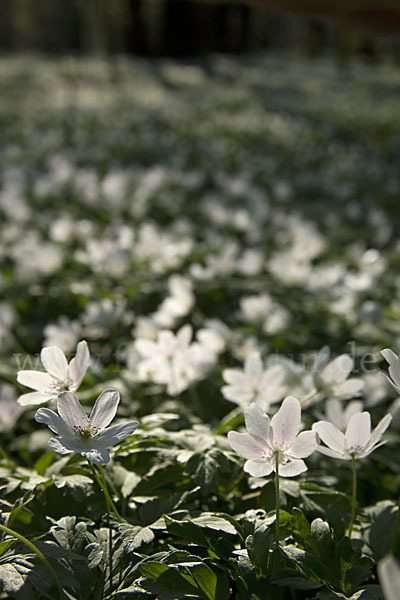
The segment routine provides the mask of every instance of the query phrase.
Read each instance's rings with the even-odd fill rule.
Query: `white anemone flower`
[[[325,346],[317,356],[315,362],[313,369],[313,378],[316,389],[328,397],[335,397],[341,399],[346,399],[351,397],[360,395],[364,385],[362,379],[356,378],[348,378],[354,366],[354,360],[350,355],[346,354],[340,355],[328,362],[329,358],[329,349]]]
[[[47,372],[31,370],[26,370],[18,371],[17,376],[17,381],[21,384],[37,391],[24,394],[18,398],[18,403],[23,406],[38,405],[57,398],[58,394],[64,391],[69,391],[73,392],[78,389],[82,381],[90,361],[90,356],[88,346],[86,341],[80,341],[77,346],[75,357],[68,363],[64,353],[61,349],[56,346],[44,347],[40,354],[40,359]]]
[[[361,459],[369,455],[377,448],[386,442],[380,441],[383,434],[390,424],[393,417],[389,414],[383,417],[375,429],[371,433],[371,421],[370,414],[365,411],[353,415],[348,424],[345,433],[341,431],[331,423],[326,421],[320,421],[314,424],[312,428],[318,435],[320,439],[327,446],[318,445],[318,451],[325,455],[343,460]]]
[[[281,400],[287,387],[282,384],[285,377],[285,369],[280,365],[275,365],[265,369],[259,352],[253,351],[246,358],[243,370],[235,368],[233,369],[225,369],[222,374],[224,379],[228,385],[222,387],[221,392],[226,399],[243,407],[247,407],[253,402],[260,406],[261,410],[268,411],[270,404]]]
[[[390,349],[385,349],[381,351],[381,354],[389,364],[389,373],[390,377],[388,379],[397,392],[400,393],[400,358]]]
[[[111,389],[107,389],[98,397],[88,418],[75,395],[70,392],[64,392],[59,395],[57,401],[57,408],[58,414],[47,408],[40,408],[36,413],[35,418],[37,422],[46,424],[58,437],[51,438],[48,443],[50,449],[61,454],[68,454],[74,452],[79,453],[91,462],[96,464],[109,462],[110,456],[107,449],[133,434],[139,423],[134,421],[108,426],[115,416],[120,399],[119,393]]]
[[[390,555],[386,555],[378,564],[377,569],[385,600],[398,600],[399,596],[400,582],[400,566],[396,559]]]
[[[247,459],[243,470],[255,477],[262,477],[270,475],[276,468],[276,458],[278,458],[278,472],[281,477],[294,477],[306,471],[307,467],[302,459],[308,457],[317,449],[316,434],[312,431],[299,432],[301,425],[301,406],[299,400],[292,396],[288,396],[283,402],[279,410],[270,420],[256,404],[252,404],[245,412],[246,433],[228,432],[228,440],[234,451],[241,456]]]

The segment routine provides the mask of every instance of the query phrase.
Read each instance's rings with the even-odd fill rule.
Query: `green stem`
[[[315,389],[306,395],[300,400],[300,404],[303,406],[305,404],[310,400],[315,397],[318,393],[318,390]]]
[[[108,512],[113,512],[117,520],[118,520],[121,524],[122,520],[114,504],[108,491],[107,483],[106,482],[103,469],[101,465],[99,465],[99,471],[100,475],[98,474],[94,465],[88,460],[89,465],[96,480],[99,486],[102,490],[104,494],[107,508]]]
[[[41,561],[47,569],[59,591],[61,599],[66,597],[66,596],[59,580],[53,568],[41,551],[31,542],[26,538],[22,535],[15,531],[0,523],[0,530],[13,537],[17,539],[28,547]]]
[[[394,555],[397,546],[398,534],[400,523],[400,500],[399,498],[397,509],[396,521],[395,522],[390,551],[391,554]]]
[[[278,546],[280,537],[279,520],[280,509],[279,486],[279,453],[277,450],[275,453],[275,490],[276,512],[275,531],[276,543]]]
[[[352,492],[351,511],[351,515],[349,525],[348,533],[348,537],[351,538],[356,512],[356,506],[357,484],[356,458],[354,454],[352,454]]]

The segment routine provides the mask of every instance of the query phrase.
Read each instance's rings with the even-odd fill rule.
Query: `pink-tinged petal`
[[[72,452],[73,451],[69,449],[64,446],[58,438],[51,438],[48,443],[48,447],[52,450],[58,453],[63,454],[68,454]]]
[[[92,463],[97,464],[105,464],[109,462],[110,456],[108,450],[103,448],[101,449],[92,449],[89,451],[80,451],[81,455],[83,456]]]
[[[360,379],[355,378],[351,378],[337,385],[334,385],[332,391],[333,391],[333,395],[339,398],[344,399],[360,395],[364,387],[364,382]]]
[[[74,391],[78,389],[82,381],[90,362],[90,355],[88,346],[86,341],[84,340],[78,343],[75,357],[69,362],[68,373],[71,380],[72,378],[73,384],[69,386],[71,391]]]
[[[240,456],[247,459],[251,460],[255,460],[259,459],[263,457],[265,452],[265,448],[252,437],[246,433],[240,433],[232,431],[228,433],[228,439],[229,443],[234,451]]]
[[[252,352],[246,357],[244,369],[247,376],[252,382],[256,383],[261,377],[263,370],[263,366],[261,358],[259,352]]]
[[[245,374],[241,370],[237,369],[224,369],[222,373],[225,382],[236,387],[244,387],[247,383],[247,378]]]
[[[381,351],[381,354],[384,358],[389,364],[389,373],[391,378],[390,383],[400,392],[400,360],[398,356],[390,349],[385,349]]]
[[[320,439],[330,448],[342,455],[345,451],[345,438],[344,434],[331,423],[326,421],[320,421],[313,424],[312,429],[314,431],[316,431]],[[320,447],[317,449],[321,451]]]
[[[20,384],[35,390],[42,392],[49,390],[50,386],[54,383],[54,379],[47,373],[31,370],[24,370],[17,373],[17,380]]]
[[[89,422],[86,414],[75,395],[71,392],[63,392],[58,396],[57,405],[57,410],[62,419],[73,429],[76,427],[87,427]]]
[[[291,448],[287,451],[290,453],[290,456],[298,459],[305,458],[311,455],[317,448],[316,434],[315,431],[304,431],[299,434]]]
[[[293,477],[298,475],[306,471],[307,467],[303,460],[296,459],[284,465],[282,464],[279,465],[279,476],[284,477]]]
[[[352,370],[354,365],[353,359],[347,354],[342,354],[337,357],[333,360],[322,370],[321,375],[322,380],[328,384],[342,383],[341,382],[345,381]]]
[[[43,365],[48,373],[53,377],[61,381],[66,381],[68,374],[68,364],[65,355],[61,349],[56,346],[52,346],[48,347],[44,347],[40,354],[40,358]]]
[[[351,418],[346,429],[345,437],[346,448],[364,448],[369,442],[371,434],[371,420],[370,415],[367,411],[355,414]]]
[[[273,433],[273,444],[282,448],[285,448],[291,445],[299,432],[301,421],[301,406],[299,400],[292,396],[289,396],[284,399],[278,412],[271,418],[271,425]]]
[[[327,447],[326,446],[318,445],[317,447],[317,451],[323,454],[332,458],[343,460],[349,460],[352,458],[347,454],[345,452],[345,451],[340,452]]]
[[[93,447],[97,448],[108,447],[117,444],[122,441],[127,437],[134,433],[138,426],[138,422],[133,421],[125,423],[117,424],[105,429],[95,436],[92,440]]]
[[[41,392],[32,392],[21,395],[18,399],[18,404],[22,406],[36,406],[44,403],[49,401],[52,397],[51,395]],[[56,395],[53,396],[56,398]]]
[[[376,445],[379,441],[384,432],[386,431],[390,424],[392,420],[392,414],[388,414],[382,418],[376,427],[373,431],[371,435],[368,443],[366,447],[365,446],[365,451],[368,452],[373,449],[375,449]]]
[[[254,477],[264,477],[270,475],[273,471],[273,466],[272,462],[251,460],[247,460],[243,467],[244,471],[248,473]]]
[[[115,416],[120,399],[119,393],[116,390],[108,389],[103,391],[97,399],[90,415],[90,421],[93,426],[99,429],[103,429],[108,426]]]
[[[270,421],[269,417],[263,413],[259,406],[253,403],[245,411],[245,420],[247,433],[254,437],[261,446],[270,445],[271,440]]]
[[[378,572],[379,580],[383,590],[385,600],[398,600],[400,587],[400,565],[393,556],[387,555],[378,564]]]

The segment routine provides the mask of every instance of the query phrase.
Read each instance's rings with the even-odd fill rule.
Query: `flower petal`
[[[105,429],[95,436],[92,440],[93,447],[98,448],[105,448],[111,446],[120,442],[130,435],[132,435],[138,426],[138,422],[134,421],[131,421],[126,423],[117,424]]]
[[[256,383],[261,377],[263,369],[262,361],[259,352],[251,352],[246,358],[245,363],[244,370],[248,378]]]
[[[295,459],[285,465],[281,464],[279,466],[279,475],[283,477],[293,477],[298,475],[306,471],[307,467],[304,461]]]
[[[17,401],[19,405],[24,406],[36,406],[45,402],[47,402],[52,398],[52,396],[43,392],[36,391],[38,392],[32,392],[24,394],[19,397]],[[56,393],[53,397],[56,398]]]
[[[342,455],[344,454],[345,450],[345,438],[344,434],[331,423],[326,421],[320,421],[313,424],[312,429],[314,431],[316,431],[320,439],[331,449]],[[319,447],[318,450],[322,451]]]
[[[295,440],[293,445],[289,450],[290,456],[299,459],[304,458],[309,456],[317,449],[316,432],[314,431],[304,431],[299,434]]]
[[[229,443],[235,452],[240,456],[244,458],[252,460],[256,460],[262,458],[265,452],[265,448],[253,438],[253,437],[246,433],[240,433],[232,431],[228,433],[228,439]]]
[[[271,418],[271,425],[273,433],[273,442],[274,446],[280,446],[285,448],[291,445],[299,431],[301,422],[301,406],[299,400],[292,396],[289,396],[284,399],[278,412]]]
[[[351,418],[346,429],[345,436],[345,440],[346,448],[364,448],[369,442],[371,434],[371,421],[370,414],[365,411],[363,412],[354,414]]]
[[[51,438],[48,443],[48,447],[52,450],[58,453],[63,454],[68,454],[72,452],[73,451],[69,449],[64,446],[59,438]]]
[[[115,416],[120,398],[119,394],[117,391],[110,389],[105,389],[97,399],[90,415],[90,421],[93,426],[99,429],[103,429],[108,426]]]
[[[247,376],[239,369],[234,368],[230,369],[224,369],[222,373],[225,382],[236,387],[242,387],[246,386],[247,380]]]
[[[322,380],[327,384],[331,384],[340,383],[346,380],[348,376],[352,370],[354,365],[354,361],[349,354],[343,354],[338,356],[333,360],[326,365],[326,367],[322,370],[321,375]]]
[[[384,358],[389,364],[389,373],[391,378],[390,382],[395,386],[399,392],[400,390],[400,360],[398,356],[390,349],[385,349],[381,351],[381,354]]]
[[[41,408],[37,410],[35,415],[35,419],[38,423],[42,423],[47,425],[54,433],[59,434],[60,422],[65,425],[60,416],[53,411],[47,408]]]
[[[87,427],[89,422],[86,414],[75,395],[71,392],[64,392],[59,394],[57,402],[57,410],[62,419],[73,429],[75,427]]]
[[[86,341],[84,340],[78,343],[75,356],[70,362],[68,368],[68,373],[73,382],[70,386],[70,390],[74,391],[78,389],[82,381],[88,367],[90,360],[90,355],[88,346]]]
[[[351,460],[351,457],[343,451],[341,452],[332,449],[325,446],[319,445],[317,447],[317,451],[323,454],[332,458],[334,458],[342,460]]]
[[[89,451],[80,451],[81,455],[83,456],[92,463],[97,464],[105,464],[109,462],[110,456],[108,450],[104,448],[99,449],[92,449]]]
[[[380,582],[383,590],[384,596],[386,600],[398,600],[400,585],[400,566],[393,556],[387,555],[378,564],[378,573]]]
[[[365,451],[368,452],[375,446],[380,439],[383,434],[389,426],[391,422],[392,418],[392,414],[388,414],[382,418],[376,427],[373,431],[371,435],[368,443],[366,447],[365,446]]]
[[[22,370],[17,373],[17,380],[20,384],[35,390],[43,392],[48,390],[54,381],[54,379],[47,373],[31,370]]]
[[[254,437],[259,444],[263,447],[270,444],[271,433],[270,429],[270,420],[268,416],[264,414],[260,407],[253,403],[245,411],[245,420],[247,433]]]
[[[40,358],[42,363],[46,370],[50,375],[58,380],[63,381],[67,380],[68,372],[68,365],[67,360],[64,353],[61,349],[56,346],[50,346],[43,348],[40,354]]]
[[[272,461],[267,461],[247,460],[244,465],[243,470],[249,474],[254,477],[264,477],[270,475],[273,471],[273,465]]]
[[[364,382],[360,379],[355,378],[351,378],[337,385],[334,385],[332,391],[334,396],[339,398],[344,399],[360,395],[362,391],[364,386]]]

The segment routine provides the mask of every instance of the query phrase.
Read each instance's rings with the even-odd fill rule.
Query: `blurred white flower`
[[[381,584],[385,600],[398,600],[400,587],[400,566],[397,560],[392,555],[386,555],[378,564],[377,568],[380,584]]]
[[[44,327],[44,346],[56,346],[66,353],[72,352],[76,345],[80,335],[80,324],[76,321],[72,321],[68,316],[61,316],[57,319],[57,323],[50,323]]]
[[[285,376],[285,372],[282,366],[276,365],[265,370],[259,352],[252,352],[246,358],[243,370],[237,368],[229,369],[225,369],[222,374],[225,381],[228,385],[222,387],[221,392],[226,399],[235,403],[243,407],[247,407],[252,402],[256,403],[262,410],[267,411],[271,403],[281,400],[285,393],[286,387],[282,385]]]
[[[329,349],[323,348],[317,357],[313,370],[313,378],[316,389],[328,397],[335,397],[340,399],[344,399],[360,395],[364,384],[362,379],[356,378],[348,378],[354,366],[354,360],[349,354],[343,354],[338,356],[324,365],[329,358]]]
[[[16,401],[16,393],[15,389],[12,385],[5,383],[0,386],[0,431],[3,432],[11,431],[14,427],[19,417],[25,410]]]
[[[344,431],[347,427],[351,418],[354,414],[362,412],[363,406],[363,402],[357,400],[349,402],[345,409],[342,402],[336,398],[327,399],[325,414],[327,420],[335,425],[339,430]]]
[[[264,477],[276,470],[276,457],[279,463],[279,475],[283,477],[292,477],[300,474],[308,469],[303,459],[311,455],[317,449],[316,434],[312,431],[299,432],[301,425],[301,404],[296,398],[289,396],[283,401],[279,410],[270,420],[257,405],[253,404],[245,411],[246,433],[228,432],[228,440],[234,451],[247,460],[244,466],[244,470],[254,477]]]
[[[79,453],[91,462],[96,464],[109,462],[110,456],[107,448],[116,444],[133,434],[139,423],[135,421],[119,424],[108,427],[115,416],[119,402],[119,393],[111,389],[107,389],[98,397],[89,417],[85,412],[74,394],[70,392],[64,392],[59,395],[57,401],[57,414],[48,408],[40,408],[36,413],[35,418],[37,422],[46,424],[58,437],[51,438],[48,443],[49,448],[61,454],[68,454],[72,452]]]
[[[168,284],[170,295],[165,298],[156,311],[151,316],[154,321],[161,327],[166,328],[170,328],[175,326],[177,320],[187,315],[193,307],[195,299],[192,290],[192,283],[190,279],[174,274],[168,279]]]
[[[327,446],[318,445],[318,451],[328,456],[344,460],[360,459],[367,456],[380,446],[386,442],[379,441],[390,424],[392,417],[389,413],[381,420],[375,429],[371,432],[371,422],[370,413],[366,412],[356,413],[351,417],[346,429],[345,434],[331,423],[326,421],[320,421],[313,424],[312,429]]]
[[[82,341],[77,345],[75,357],[68,363],[64,353],[61,349],[55,346],[48,347],[44,347],[39,355],[46,372],[27,370],[18,371],[17,376],[17,381],[21,384],[37,391],[24,394],[18,398],[18,403],[23,406],[36,405],[43,403],[56,398],[60,392],[67,390],[71,391],[75,391],[79,388],[89,364],[90,358],[89,350],[86,341]]]

